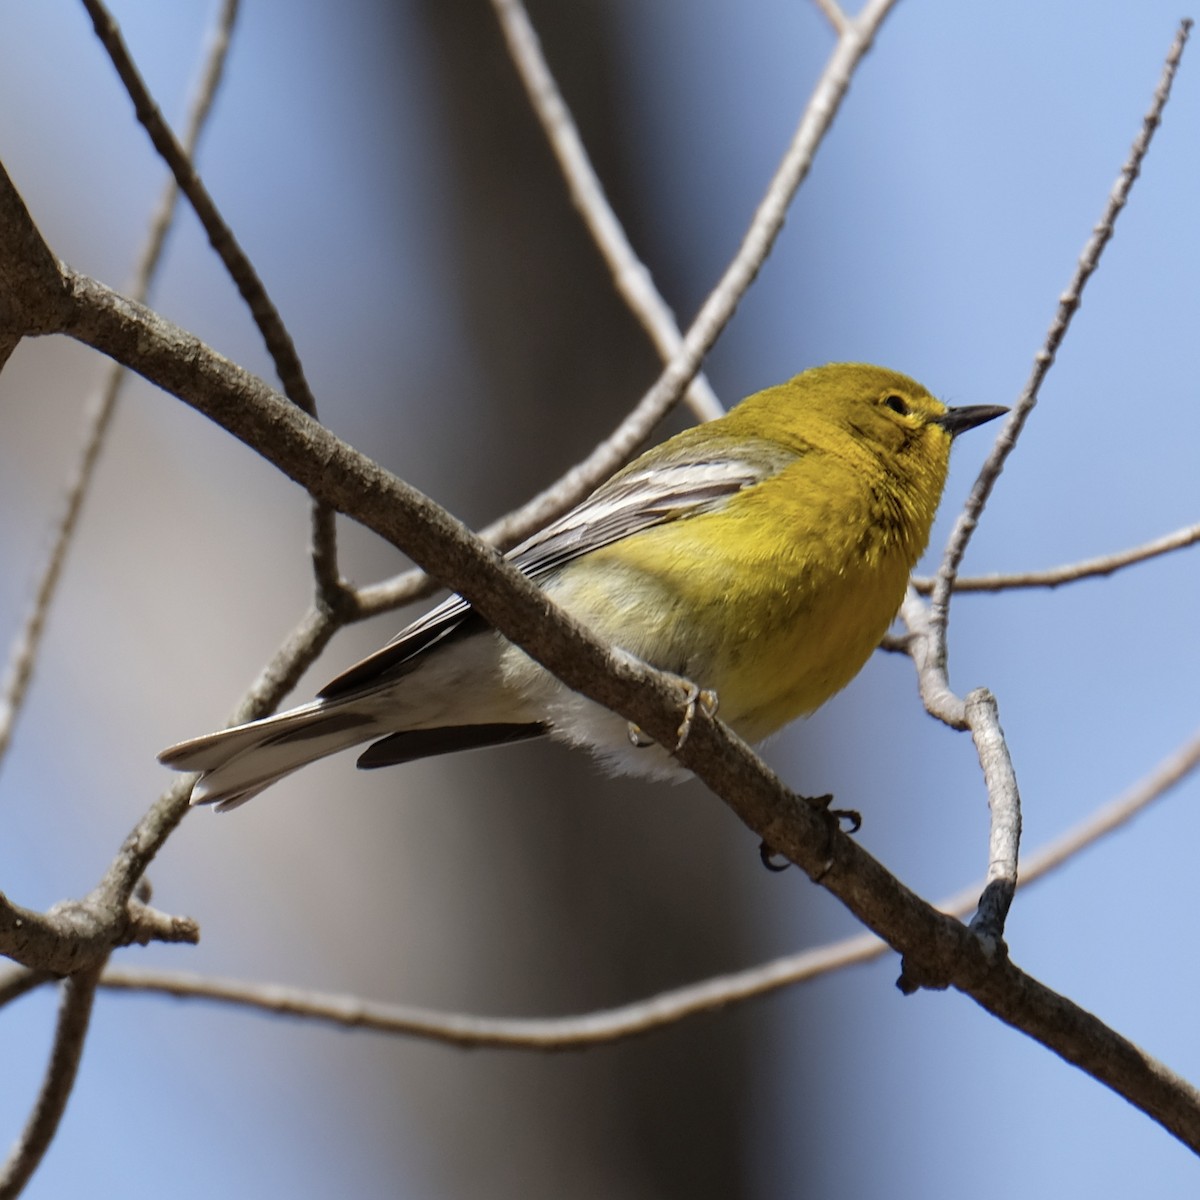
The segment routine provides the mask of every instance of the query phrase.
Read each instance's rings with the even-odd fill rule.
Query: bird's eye
[[[899,395],[892,394],[884,398],[883,404],[894,412],[902,416],[910,415],[910,408],[906,401]]]

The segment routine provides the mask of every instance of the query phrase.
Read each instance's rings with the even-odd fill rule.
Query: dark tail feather
[[[357,760],[358,768],[371,769],[404,763],[418,759],[458,751],[511,743],[544,736],[548,728],[541,723],[519,724],[492,723],[399,731],[373,743]]]

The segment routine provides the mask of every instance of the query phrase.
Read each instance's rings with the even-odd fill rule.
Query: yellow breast
[[[748,489],[722,509],[650,529],[584,556],[547,585],[551,595],[597,632],[654,665],[676,672],[718,693],[721,717],[748,740],[758,741],[797,716],[812,712],[852,679],[881,640],[902,601],[908,576],[928,537],[928,523],[893,505],[881,508],[858,470],[821,471],[821,491],[814,491],[802,470],[790,467],[767,486]],[[789,532],[785,542],[767,535],[781,526]]]

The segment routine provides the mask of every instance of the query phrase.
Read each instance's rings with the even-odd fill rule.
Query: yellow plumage
[[[751,397],[716,422],[688,430],[642,455],[573,510],[509,554],[553,599],[613,644],[718,694],[720,718],[753,742],[819,706],[854,677],[881,639],[901,603],[908,576],[925,547],[945,482],[953,435],[1002,413],[1002,408],[948,409],[911,378],[864,364],[837,364],[812,370]],[[545,732],[587,747],[614,769],[667,776],[679,770],[665,750],[635,745],[624,721],[568,689],[488,627],[459,598],[452,598],[402,632],[393,642],[328,685],[314,703],[270,719],[180,743],[159,756],[168,766],[202,772],[193,800],[233,806],[302,765],[347,746],[374,741],[359,765],[378,766],[450,750],[515,740]]]

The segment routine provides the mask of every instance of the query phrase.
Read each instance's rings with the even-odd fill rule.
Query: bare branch
[[[840,36],[845,31],[848,22],[845,14],[834,0],[814,0],[815,5],[827,19],[834,30]]]
[[[1070,287],[1060,300],[1058,315],[1036,360],[1033,374],[978,477],[947,545],[927,606],[911,587],[899,613],[908,629],[904,644],[916,667],[922,700],[928,712],[955,729],[971,728],[987,784],[991,817],[988,878],[972,928],[995,953],[1002,952],[1003,924],[1016,887],[1020,824],[1019,794],[1015,774],[1000,728],[994,699],[984,690],[973,693],[964,703],[950,688],[947,670],[947,628],[950,597],[962,556],[1001,469],[1036,401],[1037,392],[1079,304],[1083,289],[1096,267],[1143,160],[1167,97],[1191,25],[1185,21],[1181,26],[1166,61],[1154,101],[1113,190],[1102,221],[1096,227],[1082,255]],[[905,991],[938,983],[906,955],[900,985]],[[1053,1019],[1049,1008],[1041,1016]]]
[[[49,1065],[38,1097],[25,1127],[0,1171],[0,1200],[10,1200],[19,1195],[41,1161],[56,1132],[74,1083],[88,1028],[95,995],[99,970],[98,966],[88,972],[66,979],[61,986],[59,1013]]]
[[[965,730],[967,726],[964,700],[950,688],[943,658],[939,657],[939,650],[944,643],[940,642],[934,629],[930,607],[910,589],[901,607],[899,616],[907,631],[900,640],[903,649],[912,659],[916,672],[922,703],[928,713],[954,729]],[[896,639],[885,639],[884,646],[891,649],[896,647]]]
[[[262,336],[288,398],[309,415],[316,415],[316,402],[307,381],[295,344],[255,268],[219,211],[187,153],[169,128],[125,45],[118,26],[100,0],[83,0],[96,32],[132,101],[137,117],[199,218],[212,246],[239,290]],[[336,535],[334,514],[318,505],[313,510],[312,554],[318,594],[334,605],[341,603],[342,587],[336,559]]]
[[[42,237],[18,192],[4,169],[0,164],[0,310],[0,367],[4,363],[22,336],[44,333],[60,327],[68,299],[68,290],[57,259]]]
[[[189,157],[171,131],[133,61],[118,26],[100,0],[83,0],[96,32],[132,102],[137,117],[199,218],[211,243],[250,310],[272,356],[286,394],[307,413],[315,413],[316,406],[293,343],[260,278],[216,206]]]
[[[1068,291],[1061,297],[1058,312],[1025,390],[995,444],[958,519],[939,568],[928,607],[911,588],[899,614],[907,627],[906,647],[916,667],[923,702],[928,712],[952,727],[972,729],[988,789],[991,824],[989,840],[989,876],[973,926],[988,944],[998,945],[1016,884],[1020,823],[1019,795],[1015,776],[990,694],[977,691],[964,703],[950,688],[947,670],[947,630],[950,597],[962,556],[1001,469],[1036,401],[1038,391],[1081,299],[1083,288],[1095,270],[1157,127],[1191,24],[1184,21],[1169,52],[1151,109],[1111,194],[1103,217],[1086,245]],[[901,985],[906,988],[929,982],[921,967],[905,959]]]
[[[180,152],[189,161],[193,158],[223,78],[231,41],[240,6],[240,0],[225,0],[209,36],[208,50],[188,108]],[[145,245],[135,269],[130,295],[144,302],[159,264],[166,237],[174,217],[180,189],[178,180],[173,173],[165,184],[156,210],[152,218]]]
[[[899,613],[908,630],[902,642],[916,669],[921,698],[926,710],[952,728],[972,731],[987,790],[990,815],[988,873],[971,928],[990,944],[999,943],[1003,936],[1004,924],[1016,888],[1021,822],[1019,790],[1009,751],[1001,729],[995,698],[984,688],[971,693],[965,702],[950,689],[929,607],[910,588]],[[922,979],[906,960],[902,980],[915,985]]]
[[[58,978],[49,972],[32,970],[24,967],[14,967],[6,970],[0,977],[0,1008],[45,984]]]
[[[997,592],[1023,588],[1052,588],[1085,579],[1110,575],[1128,566],[1138,564],[1200,542],[1200,524],[1195,524],[1130,549],[1041,571],[956,578],[953,585],[954,592]],[[930,594],[936,581],[927,578],[913,578],[912,585],[919,593]]]
[[[107,880],[84,900],[60,902],[44,914],[17,905],[0,892],[0,954],[28,968],[61,976],[83,971],[103,962],[114,947],[158,941],[194,943],[199,939],[199,928],[191,918],[169,916],[121,894],[120,879]]]
[[[209,999],[337,1025],[425,1037],[458,1045],[548,1049],[577,1048],[634,1036],[681,1021],[689,1016],[730,1006],[891,953],[890,946],[872,933],[861,933],[832,943],[662,993],[621,1006],[576,1017],[518,1020],[454,1014],[333,995],[288,986],[219,979],[188,973],[117,967],[106,967],[99,986],[121,990],[164,992],[180,998]],[[1128,822],[1200,766],[1200,730],[1142,780],[1025,859],[1019,884],[1022,890],[1053,872],[1077,853]],[[987,879],[959,890],[936,905],[943,914],[962,916],[972,911]],[[45,979],[22,970],[0,981],[0,1004],[16,986],[22,993]]]
[[[579,1016],[555,1018],[489,1018],[372,1001],[274,984],[256,984],[189,973],[110,967],[101,978],[101,986],[115,990],[160,992],[184,999],[210,1000],[282,1015],[393,1034],[413,1036],[469,1048],[485,1046],[550,1051],[585,1048],[651,1032],[697,1014],[729,1006],[830,971],[851,962],[885,953],[889,948],[872,934],[862,934],[830,947],[782,958],[741,972],[724,975],[628,1004]]]
[[[65,561],[126,376],[125,369],[111,362],[99,391],[87,406],[80,455],[68,478],[62,510],[54,528],[49,554],[35,588],[34,599],[24,625],[13,643],[0,701],[0,760],[5,756],[31,680],[46,623]],[[210,48],[189,108],[182,153],[190,156],[198,143],[222,77],[239,0],[226,0],[210,42]],[[164,186],[131,282],[131,295],[144,302],[160,262],[166,235],[175,215],[179,187],[172,176]]]
[[[570,111],[542,53],[539,40],[521,0],[491,0],[511,56],[533,108],[557,160],[574,205],[611,272],[616,290],[642,326],[663,359],[668,361],[681,348],[682,338],[673,313],[655,286],[649,270],[635,252],[608,199],[592,165]],[[684,396],[698,420],[712,420],[725,410],[702,375],[696,375]]]
[[[1103,252],[1114,231],[1115,221],[1126,203],[1161,118],[1193,22],[1183,20],[1163,65],[1163,70],[1150,107],[1113,188],[1103,214],[1085,246],[1072,279],[1060,299],[1058,308],[1042,348],[1035,357],[1034,367],[1022,393],[983,466],[949,540],[931,593],[932,629],[937,642],[936,657],[944,669],[950,600],[958,568],[987,500],[1037,400],[1039,389],[1053,362],[1082,299],[1083,290],[1098,265]]]
[[[321,994],[277,985],[248,985],[242,982],[175,973],[111,969],[102,980],[103,986],[116,989],[160,991],[181,997],[213,1000],[352,1027],[420,1036],[456,1045],[551,1050],[586,1047],[653,1030],[697,1012],[723,1007],[838,966],[882,953],[886,947],[866,934],[827,949],[793,957],[668,993],[635,1004],[573,1018],[531,1019],[488,1019],[371,1002],[354,997]],[[1033,1035],[1146,1111],[1189,1146],[1200,1146],[1200,1093],[1092,1016],[1003,961],[997,964],[995,984],[979,1002],[1009,1023],[1030,1033],[1026,1012],[1035,1011],[1037,1027],[1053,1030],[1052,1039]]]
[[[317,659],[344,623],[342,617],[319,605],[309,610],[283,642],[247,692],[231,716],[231,722],[235,724],[255,719],[274,711],[280,702],[295,686],[303,674]]]
[[[999,723],[998,707],[993,695],[984,688],[968,694],[965,705],[965,715],[973,737],[987,788],[990,816],[989,859],[985,885],[971,927],[983,937],[1002,938],[1005,920],[1017,887],[1021,818],[1019,790],[1008,747]]]

